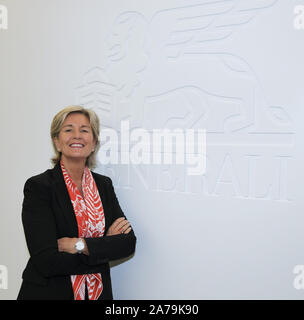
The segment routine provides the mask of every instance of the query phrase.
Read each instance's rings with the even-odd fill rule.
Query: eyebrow
[[[73,127],[73,125],[71,124],[67,124],[63,126],[62,127],[62,128],[67,127]],[[79,127],[84,128],[82,127],[91,128],[91,127],[86,125],[82,125]]]

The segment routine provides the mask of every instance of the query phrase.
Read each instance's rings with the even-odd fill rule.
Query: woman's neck
[[[75,160],[77,161],[68,159],[63,156],[61,160],[65,168],[71,177],[74,182],[82,181],[83,174],[85,166],[86,160],[81,160],[79,159]]]

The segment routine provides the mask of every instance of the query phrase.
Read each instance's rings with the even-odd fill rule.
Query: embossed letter
[[[0,265],[0,289],[8,289],[8,271],[6,266],[2,265]]]
[[[2,29],[6,30],[8,27],[8,11],[6,7],[7,6],[1,5],[0,6],[0,30]]]
[[[293,270],[293,273],[297,275],[294,280],[293,284],[295,289],[304,289],[304,266],[302,265],[296,265]]]
[[[295,18],[294,19],[294,28],[298,30],[300,29],[304,29],[304,5],[298,5],[294,7],[294,14],[296,14]]]

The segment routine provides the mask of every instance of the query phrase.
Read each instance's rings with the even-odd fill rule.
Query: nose
[[[76,129],[77,130],[74,130],[73,134],[74,132],[73,138],[78,140],[79,139],[81,138],[81,134],[80,130]]]

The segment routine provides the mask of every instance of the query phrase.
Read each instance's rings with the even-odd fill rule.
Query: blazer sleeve
[[[98,268],[94,268],[88,264],[88,258],[83,255],[58,252],[56,225],[55,219],[51,207],[51,192],[50,188],[47,184],[32,177],[26,181],[24,188],[24,198],[22,208],[22,219],[24,230],[26,240],[32,262],[35,268],[42,276],[47,277],[68,275],[85,274],[97,272]]]
[[[121,259],[127,257],[131,255],[135,252],[136,242],[136,238],[132,226],[132,230],[127,234],[114,235],[110,236],[106,236],[94,238],[85,238],[89,252],[89,264],[98,264],[108,262],[114,260]],[[110,214],[112,224],[119,217],[126,217],[123,212],[120,206],[114,190],[113,185],[111,179],[107,176],[107,184],[110,207],[109,205],[110,212],[105,212],[105,214]]]

